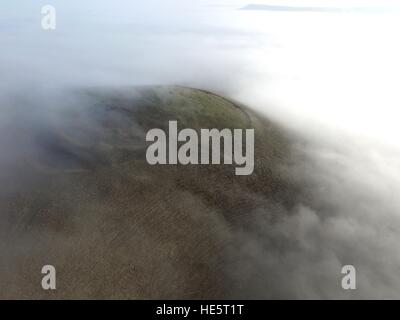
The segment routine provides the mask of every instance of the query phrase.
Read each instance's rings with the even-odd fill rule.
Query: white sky
[[[258,3],[288,5],[365,6],[399,5],[400,1],[352,0],[284,0],[280,1],[236,0],[150,0],[146,1],[110,0],[65,1],[57,0],[36,1],[15,0],[2,3],[3,13],[12,8],[9,20],[0,20],[0,34],[4,47],[0,53],[3,63],[0,68],[4,75],[6,71],[26,77],[20,66],[27,66],[29,76],[53,72],[58,79],[74,78],[70,72],[96,79],[112,79],[140,73],[140,79],[153,80],[166,80],[218,78],[218,81],[203,81],[207,83],[220,83],[225,74],[240,70],[230,81],[235,80],[240,88],[234,94],[253,104],[278,105],[280,109],[272,109],[266,111],[283,115],[284,109],[295,118],[298,124],[312,120],[387,139],[396,144],[400,133],[397,122],[400,117],[400,94],[398,89],[400,66],[399,16],[388,14],[325,14],[279,13],[232,10],[250,3]],[[51,35],[42,32],[39,27],[40,4],[54,4],[58,11],[59,23],[57,32]],[[229,5],[229,9],[213,8],[212,5]],[[43,71],[42,65],[53,65]],[[182,61],[186,61],[186,67],[182,69]],[[84,66],[87,72],[80,72]],[[9,29],[14,25],[20,28]]]

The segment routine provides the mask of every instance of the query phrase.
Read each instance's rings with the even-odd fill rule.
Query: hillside
[[[53,112],[40,126],[25,124],[26,129],[13,139],[29,139],[31,149],[14,160],[9,170],[14,184],[1,193],[0,208],[4,222],[0,235],[3,255],[0,272],[0,298],[223,298],[235,297],[235,291],[245,279],[236,278],[229,270],[229,264],[236,259],[234,245],[237,230],[244,230],[251,225],[255,212],[260,208],[273,217],[277,207],[291,208],[299,194],[299,189],[289,174],[291,159],[289,138],[282,129],[242,105],[207,91],[173,86],[108,89],[92,89],[71,93],[80,104],[73,104]],[[250,176],[235,176],[233,167],[228,165],[148,165],[145,156],[146,148],[145,133],[152,128],[167,128],[169,120],[177,120],[180,128],[255,128],[255,171]],[[54,265],[57,270],[57,291],[45,293],[40,286],[41,277],[40,270],[44,264]]]

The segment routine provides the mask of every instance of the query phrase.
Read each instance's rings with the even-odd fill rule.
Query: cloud
[[[397,276],[400,259],[396,246],[399,240],[400,222],[400,203],[394,198],[395,190],[399,190],[399,176],[390,171],[386,171],[379,160],[383,161],[394,154],[387,153],[368,155],[351,142],[344,148],[333,149],[330,145],[322,145],[318,143],[298,148],[298,160],[293,168],[299,179],[308,185],[306,201],[298,203],[293,210],[278,209],[278,219],[271,218],[271,209],[261,207],[252,213],[253,223],[252,227],[239,233],[232,252],[233,260],[230,271],[234,278],[241,279],[237,293],[239,297],[307,299],[396,299],[400,293],[400,283]],[[341,267],[349,264],[355,266],[357,273],[357,290],[344,291],[341,287]],[[378,161],[375,157],[381,157]]]

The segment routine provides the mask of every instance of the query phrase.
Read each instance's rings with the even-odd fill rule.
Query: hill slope
[[[14,154],[7,181],[12,181],[7,191],[0,192],[3,226],[0,230],[1,250],[3,257],[0,269],[1,298],[223,298],[252,296],[247,292],[237,293],[246,281],[246,277],[236,277],[229,267],[238,257],[234,248],[237,232],[251,226],[255,212],[261,208],[273,217],[278,207],[289,208],[293,205],[300,190],[290,177],[288,169],[291,161],[289,139],[280,128],[241,105],[207,91],[181,87],[143,87],[124,89],[95,89],[73,94],[79,103],[54,111],[40,125],[28,124],[13,139],[30,141],[28,152]],[[180,128],[255,128],[255,172],[249,176],[236,176],[232,165],[180,165],[150,166],[145,159],[146,146],[145,133],[152,128],[167,128],[169,120],[177,120]],[[40,286],[42,265],[53,264],[57,270],[57,292],[44,292]]]

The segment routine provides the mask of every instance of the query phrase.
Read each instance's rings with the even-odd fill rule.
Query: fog
[[[400,20],[399,13],[311,13],[252,11],[237,10],[249,3],[242,1],[149,1],[143,2],[126,0],[112,1],[29,1],[15,0],[3,5],[0,21],[0,73],[1,131],[6,130],[9,117],[14,116],[8,102],[21,94],[40,100],[71,87],[142,85],[147,84],[179,84],[208,89],[235,98],[287,127],[297,136],[295,151],[299,160],[292,174],[309,182],[314,206],[299,203],[294,212],[282,214],[282,219],[272,223],[262,209],[256,212],[253,229],[236,235],[237,244],[228,273],[248,280],[248,295],[264,298],[400,298],[400,279],[397,275],[400,265],[400,254],[397,248],[400,238],[400,146],[399,138],[400,92],[397,87],[400,75],[400,41],[398,35]],[[57,29],[51,32],[40,29],[41,6],[50,3],[57,9]],[[343,291],[340,285],[342,265],[353,264],[357,271],[357,291]],[[37,102],[33,113],[37,118],[42,114]],[[3,155],[0,162],[13,161]],[[1,148],[6,151],[10,147],[2,142]],[[271,243],[292,244],[275,247]],[[56,104],[45,108],[57,108]]]
[[[399,64],[396,58],[399,54],[400,44],[395,35],[399,22],[397,14],[304,14],[253,12],[242,15],[243,24],[260,32],[258,38],[262,45],[250,51],[252,63],[246,64],[256,76],[252,80],[246,79],[237,97],[295,130],[299,135],[312,141],[311,145],[299,144],[299,152],[307,159],[297,169],[300,174],[314,181],[313,195],[317,207],[300,207],[299,212],[280,221],[273,231],[265,232],[265,242],[272,237],[282,242],[295,239],[297,245],[283,253],[254,244],[254,259],[260,262],[260,269],[270,274],[274,281],[271,285],[279,296],[322,298],[393,298],[399,295],[399,281],[397,275],[399,260],[396,245],[398,240],[400,203],[395,199],[399,189],[399,129],[397,124],[400,96],[396,86],[399,75]],[[338,270],[344,264],[353,264],[358,271],[358,289],[350,293],[338,288],[339,279]],[[245,246],[244,252],[249,252],[249,248]],[[265,259],[257,260],[262,255]]]

